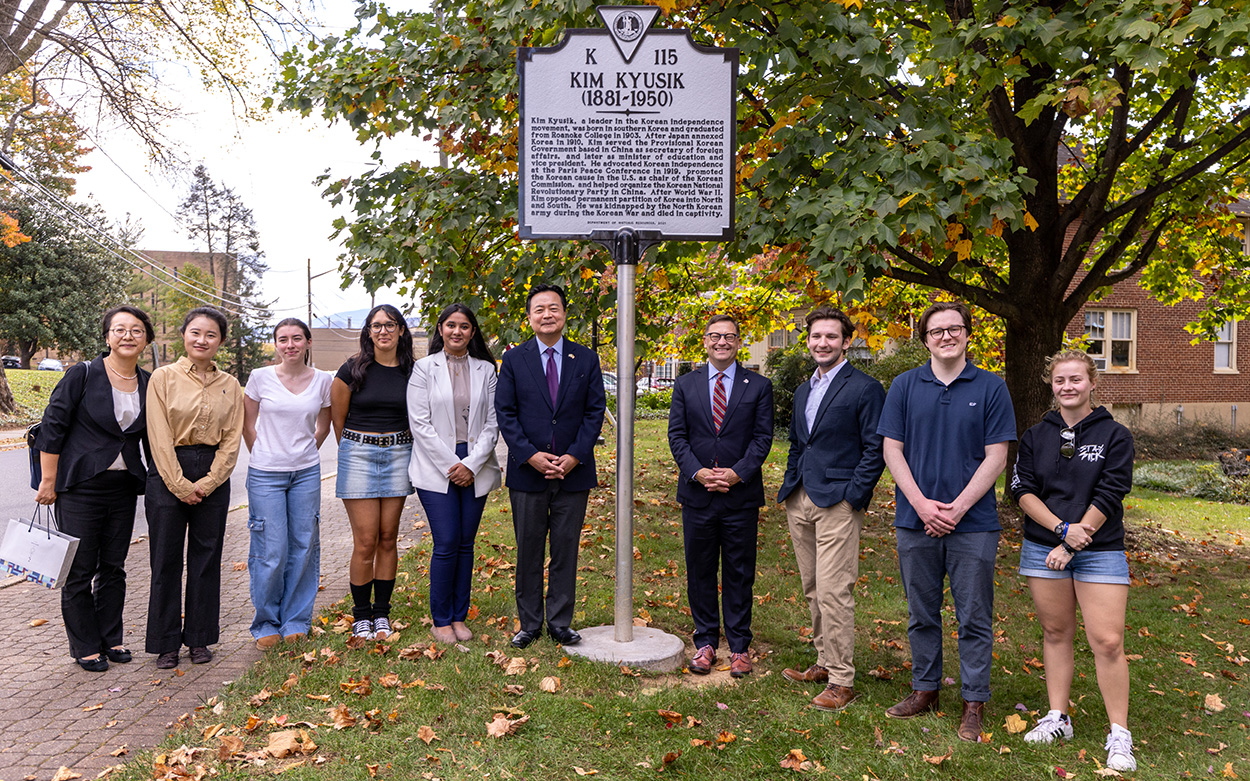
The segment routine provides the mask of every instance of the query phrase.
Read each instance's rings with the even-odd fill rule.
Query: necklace
[[[137,370],[134,375],[128,376],[123,375],[111,366],[110,362],[107,360],[103,361],[108,370],[121,379],[129,381],[137,379]]]

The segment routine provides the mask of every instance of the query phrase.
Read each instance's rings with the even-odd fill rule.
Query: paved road
[[[11,518],[29,518],[34,506],[35,491],[30,488],[28,453],[24,443],[19,444],[0,436],[0,525]],[[238,465],[231,480],[231,507],[236,508],[247,503],[245,480],[248,455],[247,447],[241,447]],[[323,476],[328,476],[336,472],[337,446],[333,436],[329,436],[320,451]],[[134,533],[135,538],[146,535],[147,529],[141,496],[136,518]],[[328,490],[333,494],[333,482],[328,484]]]
[[[234,571],[232,564],[246,561],[248,542],[245,510],[234,510],[229,515],[223,553],[221,637],[211,664],[192,665],[185,659],[176,671],[156,670],[154,657],[142,652],[150,578],[147,538],[137,538],[127,559],[128,581],[124,641],[135,653],[135,660],[97,675],[80,670],[69,655],[60,610],[60,593],[26,582],[0,589],[0,648],[4,648],[4,663],[0,667],[0,684],[4,705],[0,710],[0,781],[18,781],[27,777],[48,781],[62,765],[90,779],[105,768],[125,761],[160,742],[176,719],[212,697],[224,683],[236,679],[260,657],[247,630],[254,613],[248,595],[247,571]],[[342,503],[333,497],[333,480],[325,479],[322,492],[322,590],[317,600],[319,609],[338,601],[347,594],[347,562],[351,549],[351,537]],[[422,533],[413,526],[420,504],[410,498],[401,527],[401,553]],[[127,753],[117,759],[110,754],[124,746]]]

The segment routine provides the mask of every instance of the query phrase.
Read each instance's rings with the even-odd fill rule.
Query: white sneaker
[[[352,626],[352,636],[370,640],[375,638],[374,628],[372,620],[366,619],[361,619],[354,622]]]
[[[382,640],[388,639],[391,633],[391,628],[388,617],[378,617],[373,620],[373,639]]]
[[[1107,738],[1105,748],[1108,752],[1106,767],[1116,771],[1133,771],[1137,770],[1137,764],[1132,752],[1132,736],[1128,730],[1118,725],[1112,724],[1110,733]]]
[[[1069,740],[1073,738],[1073,729],[1068,715],[1056,710],[1050,710],[1024,737],[1025,743],[1051,743],[1058,739]]]

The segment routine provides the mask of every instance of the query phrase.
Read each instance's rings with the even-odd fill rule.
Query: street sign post
[[[665,240],[727,241],[734,229],[734,163],[736,148],[736,80],[739,51],[698,45],[685,30],[650,29],[661,9],[649,6],[601,6],[596,9],[605,29],[570,29],[554,48],[518,47],[519,91],[519,234],[522,239],[575,239],[597,241],[609,249],[617,269],[617,422],[615,642],[632,643],[633,492],[635,308],[635,266],[648,247]]]

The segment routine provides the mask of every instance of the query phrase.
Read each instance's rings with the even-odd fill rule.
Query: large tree
[[[702,42],[740,48],[738,238],[724,249],[734,258],[750,257],[775,247],[780,264],[799,257],[831,288],[860,296],[882,277],[944,290],[1005,320],[1006,372],[1021,427],[1038,419],[1049,396],[1037,381],[1043,357],[1059,347],[1065,327],[1090,297],[1135,275],[1164,302],[1205,295],[1209,308],[1197,328],[1200,333],[1247,309],[1250,286],[1228,203],[1245,187],[1241,172],[1250,151],[1249,5],[1241,0],[938,1],[878,3],[663,0],[659,26],[686,27]],[[288,56],[281,105],[351,123],[363,143],[403,132],[438,138],[451,168],[375,165],[352,179],[329,182],[328,197],[352,202],[356,219],[340,224],[356,257],[351,269],[369,282],[409,278],[441,300],[450,290],[503,291],[535,274],[575,268],[585,259],[572,245],[515,240],[517,105],[516,46],[555,44],[564,28],[598,26],[590,2],[434,2],[432,14],[394,13],[377,3],[361,2],[358,28]],[[662,265],[683,251],[669,246],[655,256]]]
[[[112,259],[93,234],[109,228],[99,210],[82,204],[77,208],[95,227],[91,228],[40,205],[18,200],[5,205],[13,211],[31,240],[11,247],[0,246],[0,335],[15,342],[23,368],[30,368],[31,357],[41,348],[55,347],[59,352],[78,352],[88,356],[103,345],[99,321],[104,311],[123,299],[129,274],[126,268]]]
[[[155,157],[170,160],[171,147],[163,129],[182,109],[177,91],[170,88],[170,69],[181,68],[209,88],[227,92],[240,114],[251,113],[266,69],[257,68],[257,49],[285,49],[285,36],[293,29],[304,30],[302,4],[275,0],[0,0],[0,75],[19,72],[35,92],[50,89],[62,105],[102,121],[108,119],[129,127]]]
[[[257,283],[268,267],[264,261],[253,213],[231,188],[219,185],[213,181],[205,166],[201,164],[194,169],[191,185],[178,213],[187,229],[187,236],[208,255],[208,278],[231,324],[228,339],[222,348],[225,368],[243,383],[252,370],[264,362],[263,346],[268,340],[264,330],[271,313],[258,301]]]

